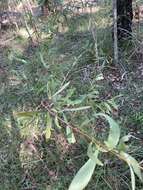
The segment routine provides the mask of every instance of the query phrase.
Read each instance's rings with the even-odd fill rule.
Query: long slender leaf
[[[140,166],[136,159],[131,156],[128,154],[124,152],[120,152],[121,156],[123,156],[126,161],[128,164],[128,165],[132,167],[134,172],[143,183],[143,178],[141,173]]]
[[[26,112],[18,112],[13,114],[19,117],[32,117],[38,114],[39,113],[41,112],[39,111],[30,111]]]
[[[67,139],[70,144],[74,144],[76,141],[74,134],[71,128],[67,126],[66,129]]]
[[[105,114],[101,113],[95,115],[97,116],[101,116],[105,117],[105,119],[109,122],[110,128],[109,135],[107,141],[105,141],[105,143],[110,149],[114,149],[118,143],[119,142],[120,134],[120,128],[118,124],[109,116]]]
[[[47,65],[47,64],[44,60],[42,53],[41,52],[39,53],[41,62],[46,69],[49,69],[49,65]]]
[[[47,127],[45,131],[46,140],[47,138],[48,140],[51,136],[52,122],[52,120],[48,112],[47,115]]]
[[[91,159],[89,159],[80,169],[74,178],[68,190],[82,190],[86,187],[90,180],[93,174],[96,164],[96,162]]]
[[[55,117],[55,124],[59,130],[60,129],[62,128],[59,123],[57,114]]]
[[[83,106],[85,107],[72,108],[66,108],[63,110],[61,111],[66,112],[66,111],[69,112],[80,111],[90,109],[92,107],[88,106]]]
[[[132,190],[135,190],[135,185],[136,187],[135,182],[135,177],[134,172],[131,166],[129,166],[130,168],[131,178]]]
[[[69,188],[69,190],[82,190],[86,187],[90,180],[94,171],[96,164],[93,160],[89,159],[82,167],[78,172],[74,178]]]
[[[52,97],[53,98],[59,94],[69,86],[70,82],[68,82],[60,88]]]

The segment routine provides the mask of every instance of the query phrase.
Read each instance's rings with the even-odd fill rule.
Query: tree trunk
[[[117,23],[118,39],[124,38],[131,37],[132,31],[132,23],[133,15],[132,4],[132,0],[117,0],[117,17],[118,15]]]
[[[118,39],[117,24],[117,0],[113,0],[113,17],[114,31],[113,30],[114,36],[113,34],[114,38],[114,64],[118,64]]]

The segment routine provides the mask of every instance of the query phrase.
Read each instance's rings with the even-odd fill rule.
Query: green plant
[[[112,43],[111,30],[112,18],[108,18],[111,12],[111,1],[108,1],[108,7],[103,6],[105,1],[101,1],[98,5],[96,12],[91,15],[87,14],[75,15],[75,8],[70,1],[68,7],[57,7],[56,1],[49,1],[51,10],[49,14],[46,18],[40,17],[41,18],[33,17],[31,13],[27,13],[25,17],[27,25],[27,31],[24,29],[10,41],[10,46],[7,53],[9,60],[6,65],[2,59],[2,68],[0,68],[0,72],[6,71],[5,79],[2,76],[2,87],[0,93],[0,116],[6,118],[1,123],[1,149],[0,149],[2,161],[0,164],[2,167],[0,182],[6,181],[6,184],[0,184],[0,189],[31,189],[35,188],[40,190],[47,189],[60,190],[67,189],[75,173],[79,170],[70,186],[70,189],[82,188],[87,185],[87,189],[107,190],[108,189],[131,189],[129,181],[129,177],[130,173],[132,178],[132,188],[135,188],[134,172],[140,177],[141,162],[139,165],[134,158],[138,160],[142,159],[142,134],[137,132],[141,132],[142,120],[142,113],[137,111],[142,107],[138,101],[142,102],[142,87],[137,85],[137,80],[134,66],[138,67],[138,61],[133,64],[131,58],[133,51],[137,52],[140,42],[134,42],[134,47],[129,48],[130,44],[126,44],[124,48],[121,52],[122,57],[121,64],[127,63],[125,68],[130,67],[129,71],[123,73],[122,69],[110,67],[112,62]],[[11,146],[11,121],[9,115],[14,111],[17,122],[16,121],[18,131],[21,137],[12,153],[6,148]],[[136,189],[140,190],[142,185],[137,177],[136,185]],[[120,127],[112,118],[117,119],[121,124],[121,131],[124,135],[120,134]],[[130,140],[130,135],[124,136],[130,130],[134,131]],[[118,105],[116,105],[116,100],[119,94],[123,94],[118,101]],[[4,162],[8,160],[7,158],[11,158],[13,165],[9,161],[5,166]],[[96,27],[96,32],[91,31],[91,22],[94,25],[92,30]],[[124,127],[125,122],[129,123],[129,128]],[[114,89],[114,84],[117,85],[118,89]],[[130,166],[130,172],[129,174],[128,165]],[[19,153],[18,157],[14,152]],[[124,165],[123,160],[128,164]],[[14,140],[12,144],[17,144]],[[32,38],[29,41],[30,34]],[[109,135],[108,129],[110,124]],[[35,36],[36,31],[38,37]]]
[[[91,140],[91,142],[89,145],[87,154],[88,154],[89,159],[82,167],[78,172],[74,178],[69,188],[69,190],[80,190],[84,189],[90,180],[93,174],[96,165],[103,166],[103,164],[98,158],[100,153],[103,152],[101,153],[109,152],[115,155],[120,159],[125,161],[128,165],[130,169],[131,174],[132,188],[134,190],[135,190],[135,178],[134,173],[138,176],[141,181],[143,181],[141,172],[141,168],[138,162],[131,156],[125,152],[126,148],[125,141],[126,143],[129,139],[129,136],[122,137],[120,140],[120,129],[118,125],[113,119],[108,116],[104,114],[97,114],[97,116],[103,116],[107,119],[110,124],[110,129],[109,136],[107,141],[105,141],[105,144],[100,143],[100,142],[95,139],[88,136],[87,134],[83,133],[87,138]]]
[[[125,161],[128,165],[130,169],[131,174],[132,190],[135,190],[135,177],[134,172],[138,176],[141,181],[143,181],[141,171],[141,167],[137,161],[130,155],[126,152],[127,150],[125,143],[129,140],[130,136],[125,136],[121,138],[120,135],[120,127],[109,115],[101,113],[96,113],[91,116],[94,117],[104,117],[109,123],[110,129],[108,139],[103,143],[90,133],[84,130],[79,127],[75,126],[68,121],[71,115],[70,113],[85,112],[91,109],[91,106],[77,106],[84,102],[86,96],[82,96],[80,99],[72,100],[72,96],[74,91],[73,89],[67,90],[70,84],[69,82],[63,85],[57,91],[57,85],[51,81],[47,85],[48,99],[42,102],[41,103],[41,109],[34,111],[15,113],[18,118],[24,117],[34,119],[41,118],[41,113],[45,118],[43,123],[44,127],[42,127],[42,132],[47,140],[51,138],[53,130],[57,130],[65,133],[66,135],[67,141],[71,144],[76,142],[75,134],[81,136],[89,142],[87,154],[89,158],[87,162],[83,165],[74,178],[68,190],[81,190],[85,188],[89,182],[94,172],[96,165],[102,166],[104,165],[99,159],[100,155],[109,153],[115,156],[119,159]]]

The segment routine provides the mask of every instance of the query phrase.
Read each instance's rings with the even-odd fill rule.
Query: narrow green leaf
[[[68,105],[71,106],[69,105],[73,106],[81,104],[84,100],[85,98],[85,96],[81,96],[79,99],[71,100],[72,99],[67,99],[67,105]]]
[[[105,114],[101,113],[95,115],[97,116],[101,116],[105,117],[105,119],[109,122],[110,128],[109,135],[107,141],[105,141],[105,143],[110,149],[114,149],[118,143],[119,142],[120,134],[120,128],[118,124],[109,116]]]
[[[66,129],[67,139],[70,144],[74,144],[76,141],[74,134],[71,128],[67,126]]]
[[[49,82],[47,82],[47,93],[48,99],[51,99],[52,95],[50,87]]]
[[[47,65],[47,64],[44,60],[42,53],[41,52],[39,53],[41,62],[46,69],[49,69],[49,65]]]
[[[83,106],[85,107],[72,108],[66,108],[63,110],[61,111],[64,112],[68,111],[69,112],[80,111],[92,108],[89,106]]]
[[[48,112],[47,115],[47,127],[45,131],[46,140],[47,138],[48,140],[51,136],[52,122],[52,120]]]
[[[76,140],[73,132],[71,128],[67,125],[66,130],[67,139],[70,144],[72,144],[76,142]],[[68,125],[68,121],[65,114],[63,114],[64,120]]]
[[[55,124],[60,130],[61,128],[61,127],[59,123],[57,115],[55,117]]]
[[[52,97],[53,98],[59,94],[69,86],[70,82],[68,82],[60,88]]]
[[[51,128],[48,126],[45,132],[46,139],[50,139],[51,135]]]
[[[120,152],[120,155],[124,157],[124,158],[128,164],[128,165],[132,167],[134,172],[143,183],[142,173],[141,175],[141,173],[140,166],[136,159],[131,156],[128,154],[124,152]]]
[[[41,112],[37,111],[30,111],[28,112],[18,112],[13,114],[17,116],[20,117],[32,117]]]
[[[108,103],[104,102],[103,105],[105,106],[106,112],[107,113],[111,113],[112,112],[112,108],[111,107]]]
[[[15,60],[25,64],[29,63],[25,60],[17,57],[15,57]]]
[[[91,159],[89,159],[80,169],[76,175],[75,176],[73,180],[70,185],[69,189],[67,190],[82,190],[86,187],[90,180],[93,174],[96,164],[96,162]]]
[[[116,100],[112,99],[106,101],[116,110],[118,110],[118,106],[115,101]]]
[[[83,126],[87,126],[90,122],[94,120],[94,118],[90,119],[86,118],[88,119],[86,119],[82,122],[80,126],[81,126],[82,129]]]
[[[135,190],[135,177],[134,172],[131,166],[129,166],[130,168],[131,178],[132,190]]]

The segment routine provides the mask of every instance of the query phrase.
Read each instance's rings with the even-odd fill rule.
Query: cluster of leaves
[[[86,95],[82,96],[78,99],[73,100],[74,89],[67,90],[70,84],[70,82],[63,85],[57,90],[57,85],[55,85],[54,81],[49,81],[47,85],[47,95],[48,97],[46,101],[41,103],[42,109],[35,111],[15,113],[18,118],[24,117],[32,119],[32,121],[34,117],[36,120],[41,117],[41,114],[44,114],[45,121],[44,124],[45,125],[42,129],[42,135],[43,133],[48,141],[51,137],[53,130],[66,131],[66,135],[67,141],[71,144],[76,142],[75,133],[81,135],[85,138],[90,142],[88,148],[87,154],[89,158],[87,162],[83,165],[74,178],[70,185],[69,190],[81,190],[85,188],[89,182],[94,172],[96,165],[103,166],[103,162],[99,160],[100,154],[105,154],[109,152],[120,159],[124,161],[128,164],[131,174],[132,190],[135,190],[135,173],[141,181],[143,181],[139,163],[130,155],[126,152],[127,150],[126,143],[131,137],[128,135],[121,138],[120,135],[120,128],[118,124],[108,115],[104,113],[95,113],[91,116],[95,118],[100,117],[104,117],[108,121],[110,128],[109,135],[107,139],[104,143],[100,142],[97,138],[78,127],[76,127],[68,121],[70,114],[66,113],[87,112],[92,106],[86,106],[82,103],[86,100]],[[85,106],[80,106],[82,104]]]
[[[110,130],[109,135],[107,141],[103,142],[106,144],[104,145],[92,139],[92,141],[89,145],[87,154],[89,158],[89,160],[83,165],[74,178],[69,188],[69,190],[76,190],[74,189],[80,190],[84,189],[87,185],[91,178],[94,172],[96,165],[103,166],[103,164],[99,159],[99,154],[107,152],[110,152],[117,156],[120,159],[125,161],[128,165],[130,169],[132,186],[132,190],[135,190],[135,177],[134,173],[138,176],[141,181],[143,182],[143,180],[141,172],[141,168],[138,162],[132,156],[125,152],[126,150],[126,145],[125,143],[129,140],[130,136],[128,135],[121,138],[120,137],[120,130],[119,126],[112,118],[107,115],[103,114],[97,114],[97,116],[104,116],[108,121],[110,125]]]
[[[131,175],[132,189],[135,190],[135,173],[142,182],[142,178],[139,164],[132,156],[127,153],[128,149],[127,150],[126,142],[130,139],[129,135],[121,137],[120,127],[111,117],[113,110],[117,110],[117,106],[114,99],[105,100],[101,100],[96,82],[103,79],[102,73],[92,79],[87,83],[86,93],[79,95],[79,92],[84,91],[80,89],[81,83],[77,79],[79,76],[73,74],[69,83],[68,81],[68,77],[73,71],[77,70],[77,63],[81,62],[87,66],[88,61],[91,64],[94,52],[88,56],[86,61],[85,56],[90,49],[88,45],[82,49],[87,49],[77,57],[72,65],[66,62],[66,66],[62,63],[56,65],[54,61],[48,60],[46,63],[44,55],[38,52],[37,57],[37,62],[34,60],[33,62],[27,61],[22,58],[15,58],[14,62],[18,61],[23,66],[21,66],[13,72],[17,78],[21,79],[21,85],[16,87],[20,87],[20,94],[24,97],[24,101],[26,101],[26,95],[29,94],[27,99],[31,101],[35,100],[36,104],[36,109],[30,106],[25,108],[31,111],[21,112],[16,112],[16,117],[18,118],[19,126],[23,129],[27,126],[34,127],[33,132],[44,135],[47,141],[52,138],[53,133],[57,131],[65,135],[69,144],[73,144],[77,141],[76,136],[80,135],[89,142],[87,153],[88,159],[75,176],[69,187],[69,190],[81,190],[85,188],[91,179],[97,165],[103,168],[104,162],[103,155],[110,153],[120,159],[125,161],[129,166]],[[97,139],[96,134],[92,134],[93,130],[90,125],[91,123],[95,125],[96,120],[99,118],[105,118],[108,122],[110,127],[108,139],[103,142]],[[63,19],[67,19],[58,11],[54,16],[49,17],[47,25],[45,24],[43,28],[45,33],[56,34],[59,20],[64,23]],[[48,48],[48,51],[44,46],[45,50],[39,52],[46,52],[46,58],[51,56],[47,56],[47,52],[51,52],[54,48]],[[40,5],[44,5],[47,1],[39,0]],[[52,7],[56,1],[48,1]],[[56,58],[56,50],[53,54]],[[75,24],[75,19],[71,25]],[[62,76],[68,73],[68,75],[64,77]],[[68,40],[69,46],[71,46],[71,44]],[[74,49],[75,53],[79,52]],[[72,32],[76,32],[74,28]],[[67,52],[67,48],[65,48],[66,54]],[[70,69],[70,73],[68,70],[68,66]],[[76,86],[72,84],[76,82]],[[84,46],[86,43],[84,39]]]

